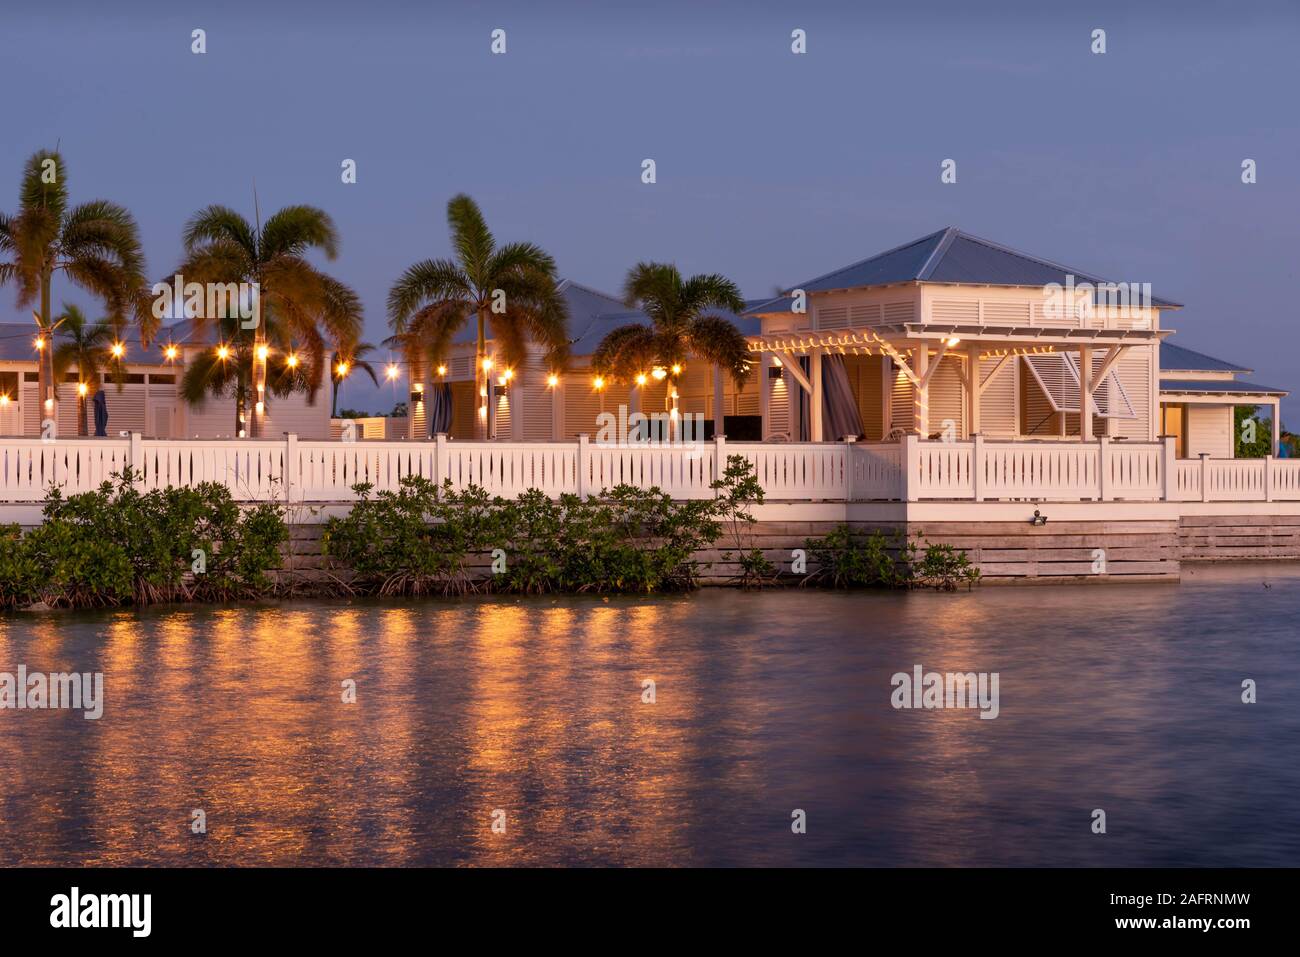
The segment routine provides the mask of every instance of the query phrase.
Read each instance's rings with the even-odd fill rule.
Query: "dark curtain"
[[[430,435],[435,436],[440,433],[450,433],[452,421],[452,391],[449,383],[441,383],[433,386],[429,393],[427,414],[430,427]]]
[[[823,431],[825,439],[839,442],[846,436],[860,437],[864,431],[857,403],[852,391],[843,357],[839,354],[822,356],[823,412],[824,416]]]
[[[92,401],[94,424],[94,436],[99,437],[107,437],[108,410],[105,392],[101,387],[94,395]]]

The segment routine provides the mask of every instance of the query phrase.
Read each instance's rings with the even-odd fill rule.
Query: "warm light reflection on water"
[[[941,864],[1291,865],[1300,849],[1299,670],[1300,570],[1291,566],[1192,569],[1184,585],[1003,589],[953,595],[710,592],[657,599],[543,598],[167,609],[0,617],[0,671],[104,671],[107,701],[99,722],[72,712],[0,710],[0,864]],[[933,671],[999,671],[1001,716],[981,722],[975,712],[893,711],[889,676],[917,664]],[[1111,831],[1098,838],[1087,827],[1093,807],[1106,808]],[[1260,704],[1238,703],[1244,677],[1259,681]],[[789,832],[793,808],[808,812],[808,834]],[[190,833],[193,809],[206,811],[208,834]],[[644,679],[656,682],[657,703],[642,703]],[[356,704],[341,701],[346,679],[356,681]],[[490,830],[496,809],[505,811],[506,834]]]

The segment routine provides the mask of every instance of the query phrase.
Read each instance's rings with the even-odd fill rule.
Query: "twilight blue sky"
[[[336,218],[344,243],[334,271],[362,294],[371,342],[384,338],[386,288],[412,260],[448,254],[444,203],[459,190],[478,199],[499,239],[537,240],[555,255],[564,276],[617,293],[625,270],[638,259],[672,259],[685,271],[722,271],[755,298],[948,225],[1114,279],[1153,283],[1156,294],[1188,304],[1165,318],[1181,344],[1252,366],[1255,380],[1300,391],[1294,288],[1300,202],[1300,7],[1293,3],[1180,3],[1137,12],[1132,3],[601,3],[189,2],[111,4],[76,0],[4,11],[0,78],[7,93],[0,156],[0,209],[14,210],[23,159],[61,139],[74,202],[100,196],[126,204],[140,221],[151,276],[169,275],[178,260],[181,225],[201,205],[223,202],[251,214],[254,178],[265,210],[292,203],[320,204]],[[340,404],[381,410],[396,396],[351,383]],[[490,30],[507,30],[508,54],[489,53]],[[940,184],[940,162],[957,160],[958,184]],[[790,53],[790,31],[807,30],[808,54]],[[1258,184],[1239,181],[1244,157],[1258,161]],[[1107,54],[1089,52],[1091,30],[1107,30]],[[189,52],[194,28],[207,30],[207,55]],[[640,183],[640,163],[656,159],[658,184]],[[358,184],[339,182],[344,158],[358,163]],[[0,294],[0,316],[20,317],[7,290]],[[1290,399],[1290,426],[1300,417],[1300,399]],[[85,303],[65,285],[54,296]]]

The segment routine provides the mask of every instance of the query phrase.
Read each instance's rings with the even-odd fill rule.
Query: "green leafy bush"
[[[356,485],[358,500],[348,515],[329,519],[323,535],[322,553],[356,574],[348,586],[358,592],[384,594],[460,593],[488,589],[534,594],[558,591],[646,591],[693,587],[699,574],[692,553],[710,544],[720,534],[713,500],[676,502],[657,489],[645,490],[622,484],[598,497],[562,496],[557,502],[532,489],[513,501],[491,496],[475,485],[457,493],[448,483],[439,488],[423,478],[405,477],[397,491],[372,494],[370,486]],[[474,575],[472,562],[496,549],[504,553],[504,571]]]
[[[4,530],[4,554],[0,562],[0,603],[11,607],[41,602],[54,607],[77,607],[184,600],[217,600],[260,596],[273,590],[275,583],[267,574],[280,564],[280,550],[289,535],[279,507],[267,502],[242,511],[225,486],[213,483],[140,492],[129,469],[93,491],[65,497],[57,487],[47,494],[43,507],[43,523],[22,536],[14,526]]]
[[[776,577],[776,568],[754,544],[753,527],[757,521],[750,511],[751,506],[764,504],[765,492],[754,471],[752,464],[743,456],[734,455],[728,457],[726,466],[720,478],[710,484],[716,493],[715,508],[717,515],[726,525],[735,550],[722,552],[723,561],[735,561],[740,572],[731,580],[746,589],[763,586],[774,581]]]
[[[901,531],[888,538],[880,529],[864,534],[842,523],[823,538],[806,540],[805,544],[813,569],[805,579],[805,583],[837,588],[874,587],[898,588],[913,587],[932,587],[951,591],[961,584],[973,585],[979,578],[979,571],[966,554],[949,545],[909,540]]]

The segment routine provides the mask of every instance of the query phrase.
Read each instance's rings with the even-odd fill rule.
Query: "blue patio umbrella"
[[[95,392],[93,399],[94,431],[95,437],[103,437],[107,436],[108,410],[106,396],[104,389],[100,389]]]

